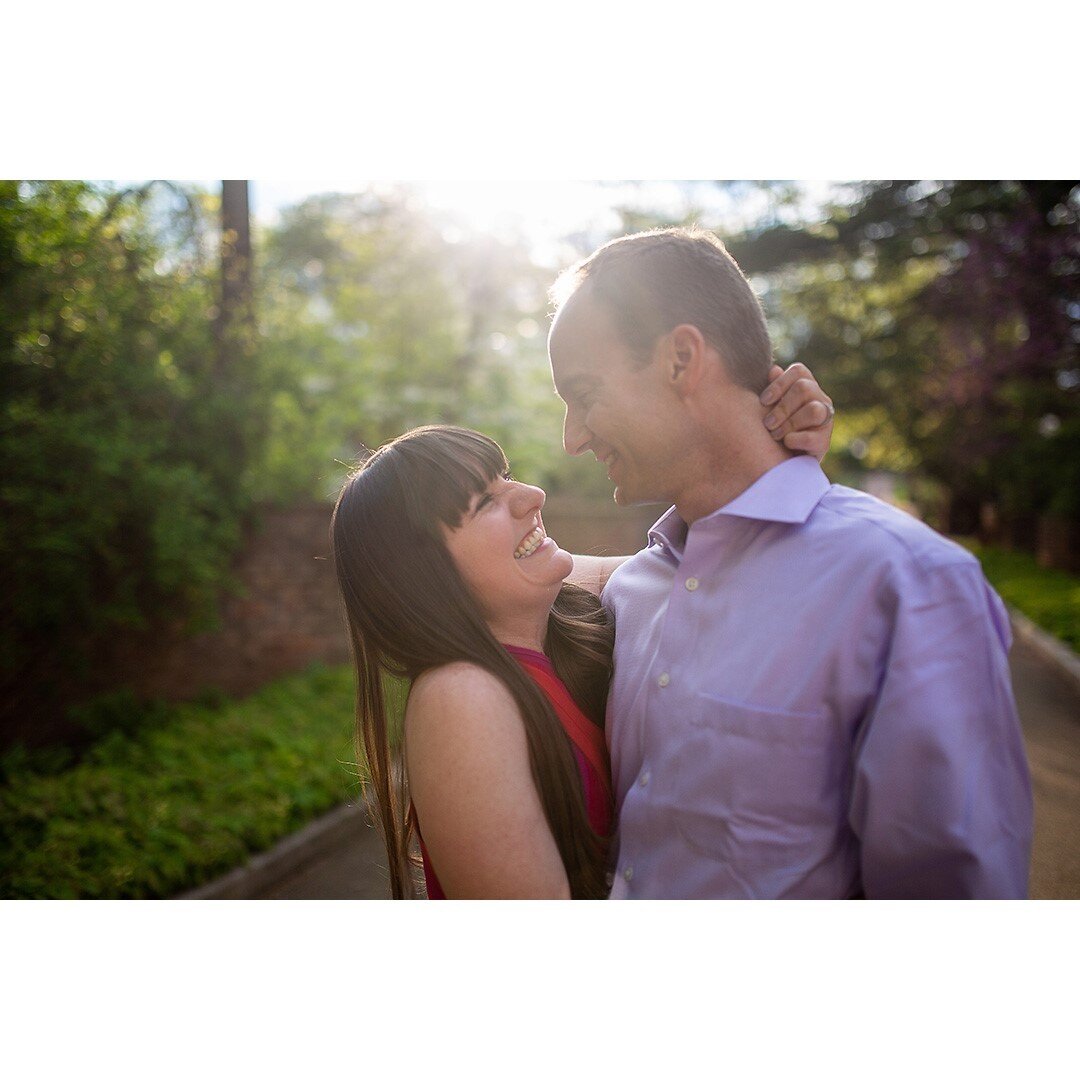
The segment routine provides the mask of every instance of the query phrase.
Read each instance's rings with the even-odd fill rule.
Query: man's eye
[[[478,500],[475,511],[478,512],[491,502],[493,498],[491,494],[485,494]]]

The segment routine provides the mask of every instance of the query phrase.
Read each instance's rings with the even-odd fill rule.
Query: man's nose
[[[589,434],[588,430],[572,411],[568,409],[564,420],[563,443],[565,452],[572,456],[577,456],[585,452],[588,447],[589,439]]]

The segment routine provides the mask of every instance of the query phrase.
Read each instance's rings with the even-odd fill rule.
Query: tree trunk
[[[1037,559],[1040,565],[1047,568],[1058,569],[1073,573],[1080,573],[1080,524],[1074,522],[1047,516],[1039,517],[1038,530]]]
[[[980,500],[974,495],[953,491],[950,497],[947,516],[947,531],[949,535],[970,536],[977,534],[980,523]]]
[[[248,184],[247,180],[223,180],[221,203],[221,261],[222,283],[218,322],[219,350],[224,354],[231,352],[230,340],[234,346],[237,339],[243,339],[253,327],[252,257]],[[222,355],[219,362],[227,363],[226,355]]]
[[[258,418],[252,412],[251,387],[256,348],[256,334],[252,280],[252,251],[247,180],[222,182],[221,215],[221,290],[216,322],[212,385],[219,417],[217,440],[224,449],[227,459],[236,463],[234,496],[241,498],[243,469],[257,440]]]

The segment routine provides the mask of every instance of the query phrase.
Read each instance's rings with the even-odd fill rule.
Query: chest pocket
[[[675,809],[677,829],[697,853],[752,870],[777,869],[814,859],[816,847],[826,851],[842,822],[844,800],[842,791],[846,757],[837,723],[829,712],[809,713],[777,711],[698,694],[689,713],[677,722],[674,780],[678,790]]]

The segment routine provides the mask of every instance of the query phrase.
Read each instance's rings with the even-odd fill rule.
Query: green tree
[[[558,448],[561,409],[551,387],[546,357],[546,292],[554,271],[533,263],[522,243],[452,234],[418,207],[405,190],[313,197],[286,211],[278,225],[264,232],[259,247],[265,253],[259,276],[262,336],[274,389],[268,441],[258,494],[272,500],[325,496],[337,489],[348,463],[364,445],[372,448],[414,426],[436,422],[459,423],[490,433],[502,443],[522,476],[555,487],[596,483],[581,463],[568,462]]]
[[[225,438],[241,396],[246,416],[259,412],[257,371],[249,372],[231,402],[215,394],[213,325],[217,276],[212,256],[211,199],[171,186],[156,185],[130,192],[105,191],[80,182],[21,183],[6,180],[0,186],[0,361],[5,389],[0,418],[4,466],[0,498],[0,586],[5,597],[5,618],[0,629],[0,678],[4,700],[0,731],[7,740],[46,735],[49,719],[80,688],[94,688],[103,655],[117,632],[211,618],[247,506],[245,462]]]
[[[730,240],[730,248],[745,270],[761,279],[781,353],[810,364],[847,414],[856,452],[882,463],[905,461],[948,493],[944,526],[956,531],[975,531],[981,506],[994,502],[1010,524],[1014,538],[1034,541],[1034,518],[1045,513],[1080,522],[1080,335],[1078,215],[1080,200],[1075,182],[892,182],[867,183],[820,221],[772,226]]]

